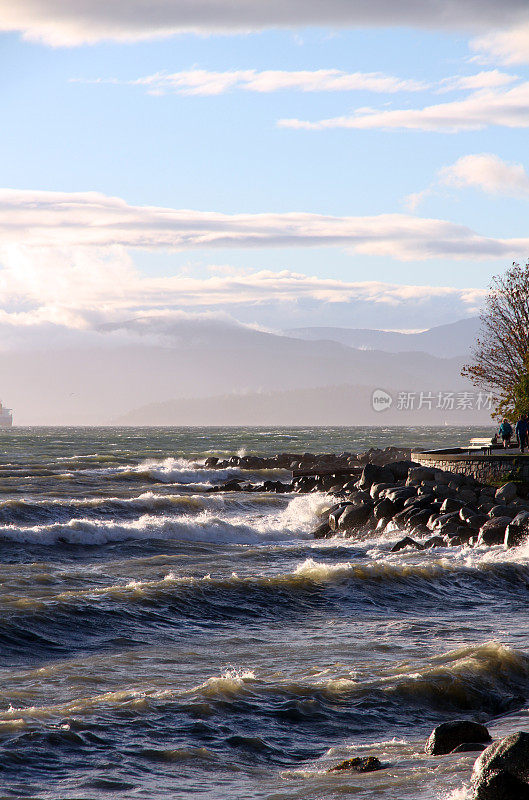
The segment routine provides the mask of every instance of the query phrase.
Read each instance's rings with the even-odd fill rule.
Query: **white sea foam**
[[[140,540],[157,539],[242,544],[259,544],[263,542],[289,541],[293,538],[308,538],[314,523],[314,512],[318,505],[318,499],[312,495],[277,501],[288,505],[279,509],[251,500],[238,507],[212,501],[213,508],[204,508],[196,513],[162,515],[144,514],[136,520],[123,522],[84,518],[72,520],[66,523],[57,523],[29,526],[5,525],[0,527],[0,538],[27,543],[51,545],[57,543],[93,545],[132,539]]]
[[[119,466],[108,466],[100,468],[79,470],[79,474],[112,478],[141,478],[150,479],[161,483],[204,486],[215,485],[234,479],[246,481],[261,481],[267,478],[285,478],[289,473],[280,469],[250,470],[243,470],[235,466],[218,469],[205,468],[195,461],[184,458],[168,457],[164,459],[146,459],[138,464]]]

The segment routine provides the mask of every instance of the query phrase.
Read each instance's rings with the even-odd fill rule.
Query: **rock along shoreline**
[[[436,547],[497,545],[518,546],[529,536],[529,500],[523,486],[509,482],[498,488],[478,481],[472,477],[422,466],[410,460],[411,450],[387,446],[383,449],[372,449],[360,454],[302,454],[283,453],[273,456],[233,456],[228,459],[207,458],[204,467],[215,469],[237,468],[241,470],[291,470],[293,475],[292,481],[266,480],[261,483],[252,483],[237,477],[217,486],[210,487],[208,491],[235,491],[288,493],[327,492],[335,502],[322,514],[320,523],[313,533],[315,538],[326,538],[334,536],[361,537],[375,530],[379,533],[401,531],[403,536],[393,547],[393,552],[408,548],[422,550]]]

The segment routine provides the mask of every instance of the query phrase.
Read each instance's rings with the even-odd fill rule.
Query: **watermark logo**
[[[374,411],[381,412],[386,410],[390,408],[393,402],[392,396],[384,390],[380,389],[375,389],[372,394],[372,407]]]
[[[447,411],[491,411],[493,406],[493,398],[491,393],[464,391],[457,392],[453,391],[413,391],[409,392],[399,391],[396,395],[395,402],[392,395],[383,389],[377,388],[372,393],[372,407],[375,412],[382,412],[387,410],[394,404],[395,411],[432,411],[436,410]]]

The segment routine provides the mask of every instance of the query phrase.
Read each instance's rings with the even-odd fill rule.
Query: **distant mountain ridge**
[[[385,349],[364,349],[377,341],[376,337],[361,338],[363,349],[330,340],[300,338],[259,330],[219,318],[165,318],[129,320],[92,335],[84,344],[46,350],[0,352],[3,393],[15,411],[15,424],[111,424],[135,420],[134,424],[265,424],[293,424],[306,418],[308,424],[361,424],[387,424],[395,410],[373,416],[370,397],[374,389],[413,393],[473,391],[471,385],[459,375],[466,356],[448,357],[457,339],[469,348],[469,324],[432,328],[431,336],[398,334],[394,340],[381,331]],[[421,344],[422,349],[390,350],[390,345],[401,342]],[[425,351],[426,347],[443,351],[441,356]],[[167,404],[163,414],[160,405]],[[433,411],[428,420],[434,421]]]
[[[285,335],[309,341],[333,341],[352,348],[384,351],[393,353],[416,352],[428,353],[441,358],[467,356],[479,333],[480,321],[477,316],[415,333],[407,333],[369,329],[364,329],[329,327],[309,327],[288,329],[284,331]]]
[[[146,425],[163,426],[181,425],[198,426],[204,425],[223,426],[314,426],[321,425],[350,426],[359,425],[370,426],[403,425],[408,426],[427,425],[491,425],[490,412],[485,408],[468,409],[457,404],[457,396],[452,409],[437,408],[437,396],[431,404],[425,403],[420,407],[419,392],[408,409],[399,403],[399,388],[386,387],[392,398],[392,405],[384,411],[378,411],[373,408],[373,388],[369,386],[344,385],[242,394],[226,394],[203,398],[177,399],[150,404],[133,410],[117,418],[115,424],[138,426]]]

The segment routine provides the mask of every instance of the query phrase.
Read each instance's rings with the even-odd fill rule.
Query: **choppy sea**
[[[327,495],[207,493],[206,488],[239,474],[239,470],[204,470],[203,459],[212,454],[363,451],[371,446],[402,445],[444,446],[488,433],[481,428],[436,428],[215,429],[211,428],[18,428],[0,432],[0,798],[220,798],[265,798],[269,800],[464,798],[475,753],[433,758],[423,754],[424,742],[435,724],[466,716],[486,722],[495,737],[529,727],[529,548],[450,549],[389,553],[398,533],[350,539],[313,540],[318,512],[330,504]],[[361,775],[326,770],[346,757],[373,754],[383,762],[385,770]],[[251,481],[288,475],[268,471],[243,474]]]

